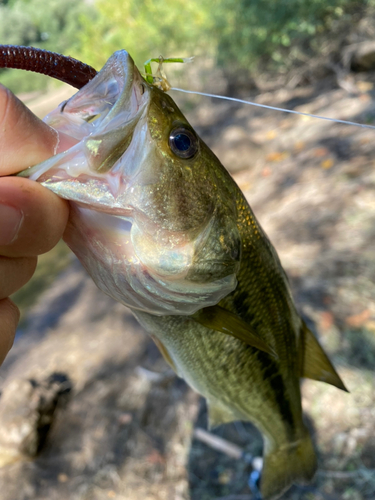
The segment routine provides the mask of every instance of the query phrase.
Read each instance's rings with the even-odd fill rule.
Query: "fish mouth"
[[[45,117],[44,121],[61,135],[64,143],[72,147],[35,166],[22,171],[19,175],[37,181],[63,198],[73,201],[83,206],[89,205],[91,209],[123,216],[129,215],[129,210],[124,199],[131,179],[140,167],[144,156],[142,152],[147,118],[147,110],[150,99],[150,88],[138,71],[132,59],[126,51],[122,50],[114,53],[99,73],[84,87],[68,100],[60,104],[58,108]]]
[[[169,165],[177,165],[176,171],[182,172],[180,166],[160,151],[164,144],[161,132],[165,113],[180,115],[174,108],[170,109],[154,88],[143,79],[126,50],[114,53],[99,73],[83,88],[44,119],[47,124],[57,130],[71,147],[40,164],[28,169],[19,175],[38,182],[61,197],[71,201],[71,211],[64,239],[82,263],[101,290],[125,305],[157,315],[170,314],[190,315],[203,307],[213,305],[235,288],[238,263],[229,258],[225,244],[211,245],[213,254],[209,256],[213,271],[207,270],[206,246],[219,223],[211,203],[205,202],[206,211],[194,223],[193,229],[172,224],[172,209],[163,212],[164,193],[157,194],[161,177],[165,180]],[[161,185],[166,194],[179,195],[167,178]],[[231,230],[228,226],[228,238],[232,241]]]

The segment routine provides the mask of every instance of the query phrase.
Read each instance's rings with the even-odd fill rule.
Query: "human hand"
[[[58,141],[57,133],[32,114],[10,91],[0,84],[0,365],[13,344],[14,335],[19,318],[19,310],[8,297],[24,285],[34,273],[38,255],[45,253],[55,246],[63,234],[68,218],[68,203],[37,183],[21,177],[4,177],[18,172],[28,167],[41,162],[55,154],[56,145]]]

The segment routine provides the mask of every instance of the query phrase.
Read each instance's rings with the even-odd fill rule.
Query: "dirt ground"
[[[374,130],[365,129],[202,98],[197,108],[188,114],[192,124],[234,176],[276,248],[290,279],[297,306],[317,334],[349,389],[349,394],[317,382],[303,381],[303,405],[319,458],[319,470],[311,485],[294,487],[281,498],[285,500],[373,500],[375,496],[375,200]],[[247,484],[250,471],[247,464],[215,451],[192,437],[194,427],[206,427],[206,403],[170,371],[156,348],[127,309],[100,293],[74,258],[70,258],[62,251],[68,263],[25,312],[14,348],[0,371],[0,383],[4,391],[12,381],[25,378],[42,381],[54,373],[64,374],[73,386],[69,396],[57,409],[52,428],[37,458],[17,461],[0,469],[1,500],[137,500],[249,500],[254,498]],[[256,97],[257,102],[364,123],[374,123],[375,117],[373,75],[365,74],[355,79],[352,95],[329,79],[309,87],[264,93]],[[234,423],[217,428],[214,432],[254,455],[262,454],[261,435],[248,423]],[[30,102],[37,112],[43,115],[70,92],[62,88],[48,101]],[[183,110],[189,108],[186,98],[173,92]]]

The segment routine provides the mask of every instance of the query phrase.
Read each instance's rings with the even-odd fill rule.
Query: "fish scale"
[[[292,451],[295,442],[304,442],[310,463],[308,470],[300,472],[294,479],[309,479],[314,472],[316,463],[308,433],[303,423],[302,418],[297,345],[301,321],[293,305],[284,272],[276,267],[274,251],[244,199],[240,199],[238,219],[243,245],[243,251],[236,289],[220,302],[220,306],[237,314],[252,326],[266,342],[273,342],[279,356],[277,361],[268,354],[258,350],[234,338],[226,337],[182,317],[157,317],[141,312],[135,312],[136,317],[146,330],[157,336],[178,369],[178,374],[209,401],[209,409],[215,416],[213,426],[234,419],[245,420],[250,418],[266,437],[265,460],[274,450],[287,449],[290,442]],[[263,486],[264,495],[270,498],[279,490],[285,488],[267,476],[266,465],[262,483],[273,482],[273,488],[268,493]],[[278,467],[287,468],[285,463],[278,463]],[[250,220],[251,224],[243,224],[243,220]],[[187,357],[186,352],[195,353]],[[270,474],[276,475],[273,469]],[[228,177],[227,182],[233,182]]]
[[[74,96],[46,117],[45,122],[71,137],[72,148],[19,174],[38,182],[71,202],[70,216],[64,239],[80,260],[100,289],[118,301],[128,306],[155,341],[167,361],[195,389],[208,399],[210,425],[217,425],[234,420],[249,420],[258,427],[264,438],[264,462],[260,489],[265,500],[275,499],[294,482],[310,481],[316,469],[316,459],[311,439],[302,419],[300,376],[326,382],[346,391],[344,385],[320,345],[296,311],[286,276],[275,250],[257,221],[241,191],[213,153],[197,135],[171,98],[142,78],[129,55],[122,50],[112,56],[101,71]],[[174,142],[177,136],[184,140]]]

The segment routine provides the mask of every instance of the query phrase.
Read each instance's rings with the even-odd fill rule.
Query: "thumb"
[[[28,108],[5,87],[0,83],[0,176],[11,175],[45,160],[53,155],[58,142],[58,136],[56,131],[51,128],[34,115]]]

